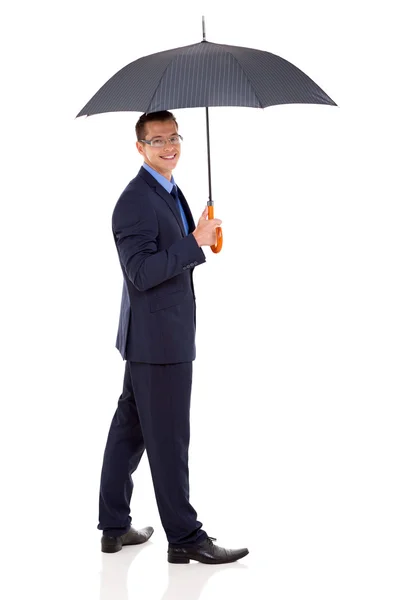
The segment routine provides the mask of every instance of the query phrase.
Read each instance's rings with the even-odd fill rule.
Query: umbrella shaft
[[[207,142],[208,164],[208,169],[209,191],[209,200],[208,205],[211,206],[213,205],[212,197],[211,178],[211,167],[210,148],[210,144],[209,123],[209,118],[208,107],[206,107],[206,120],[207,138]]]

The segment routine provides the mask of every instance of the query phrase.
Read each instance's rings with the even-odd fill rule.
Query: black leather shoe
[[[206,540],[192,547],[168,547],[168,562],[178,564],[186,564],[193,560],[207,564],[220,564],[233,562],[247,555],[250,551],[246,548],[243,548],[235,550],[226,549],[213,544],[215,538],[207,537]]]
[[[101,539],[101,546],[102,552],[108,553],[112,553],[120,551],[124,545],[135,545],[144,543],[150,538],[154,531],[153,527],[148,527],[138,530],[131,527],[129,531],[121,536],[116,537],[108,536],[104,533]]]

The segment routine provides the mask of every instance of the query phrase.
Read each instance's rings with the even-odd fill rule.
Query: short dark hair
[[[138,141],[145,138],[145,133],[146,123],[154,121],[168,121],[170,120],[175,122],[177,128],[178,130],[178,124],[175,117],[171,112],[166,110],[150,113],[143,113],[137,122],[135,127],[137,139]]]

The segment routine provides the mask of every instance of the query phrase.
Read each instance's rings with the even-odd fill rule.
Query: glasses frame
[[[180,144],[183,140],[183,137],[179,134],[175,134],[175,135],[169,138],[163,139],[163,146],[159,146],[159,148],[165,147],[166,143],[169,142],[170,144],[175,146]],[[141,139],[143,140],[137,140],[140,142],[145,143],[151,146],[152,147],[158,147],[152,144],[156,141],[162,141],[160,140],[147,140]],[[171,140],[174,137],[178,137],[180,141],[177,143],[172,143]]]

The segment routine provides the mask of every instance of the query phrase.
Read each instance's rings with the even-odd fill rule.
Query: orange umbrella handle
[[[222,228],[217,226],[216,230],[217,240],[216,244],[211,246],[211,250],[215,253],[219,253],[222,248],[223,243],[223,239]],[[208,208],[208,219],[214,219],[214,206],[209,205]]]

